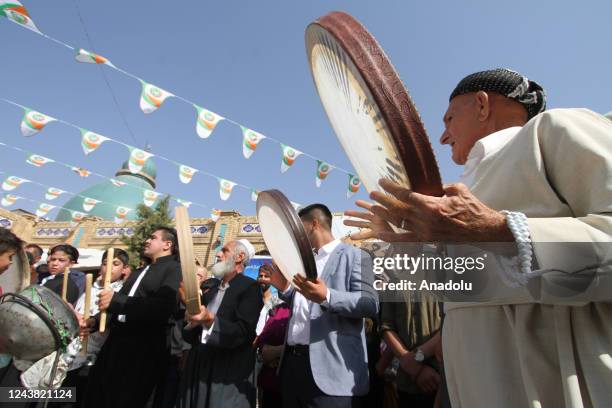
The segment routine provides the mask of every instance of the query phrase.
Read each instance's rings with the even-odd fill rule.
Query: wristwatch
[[[420,363],[422,363],[425,359],[425,355],[421,349],[419,348],[417,348],[414,354],[414,360]]]

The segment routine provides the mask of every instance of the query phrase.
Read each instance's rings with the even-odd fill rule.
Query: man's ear
[[[320,227],[320,223],[318,219],[314,218],[313,218],[311,222],[311,223],[313,227],[313,229],[318,229]]]
[[[475,96],[478,109],[478,121],[483,122],[490,118],[491,112],[491,102],[489,96],[486,92],[482,91],[478,91]]]

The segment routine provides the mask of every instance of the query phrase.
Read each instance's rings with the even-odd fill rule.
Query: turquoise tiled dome
[[[67,209],[61,209],[56,217],[56,221],[70,221],[72,217],[68,209],[81,212],[91,216],[96,216],[106,220],[114,220],[117,206],[121,206],[133,209],[126,216],[125,220],[135,220],[137,215],[136,210],[138,205],[144,203],[143,198],[144,194],[143,189],[155,190],[156,166],[151,158],[146,161],[142,170],[138,173],[131,172],[128,167],[128,161],[124,162],[121,169],[115,175],[114,179],[127,184],[122,186],[117,186],[109,180],[105,180],[82,191],[79,196],[74,196],[63,206]],[[84,211],[83,204],[84,197],[86,197],[102,201],[96,204],[92,210],[88,212]],[[161,197],[151,206],[156,207]]]

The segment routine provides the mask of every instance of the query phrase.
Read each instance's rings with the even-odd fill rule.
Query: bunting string
[[[21,131],[24,136],[32,136],[43,130],[46,125],[54,121],[79,130],[81,137],[81,146],[86,156],[95,151],[105,142],[113,142],[127,148],[130,154],[128,162],[130,171],[137,173],[142,170],[148,158],[155,157],[172,164],[177,167],[180,181],[185,184],[189,184],[197,172],[218,181],[219,187],[219,195],[222,200],[228,200],[234,187],[239,187],[254,192],[260,191],[253,187],[233,181],[207,171],[183,164],[167,157],[145,151],[115,139],[86,129],[67,121],[41,113],[18,103],[1,97],[0,100],[24,110],[24,116],[21,123]],[[283,157],[282,166],[288,168],[301,153],[283,144]]]
[[[69,169],[81,177],[88,177],[92,175],[105,180],[109,181],[117,187],[128,186],[139,189],[143,192],[143,203],[149,207],[153,205],[159,196],[166,195],[177,204],[189,207],[192,205],[204,208],[211,208],[211,206],[204,204],[185,200],[169,193],[154,191],[132,183],[122,181],[67,163],[47,157],[39,155],[18,147],[10,145],[0,141],[0,147],[11,149],[23,153],[26,157],[26,163],[37,167],[41,167],[48,163],[53,163],[60,165]],[[64,193],[88,199],[88,197],[39,183],[35,182],[34,183],[48,188],[46,195],[46,200],[52,200]],[[31,182],[33,181],[14,176],[10,176],[2,183],[2,189],[10,192],[25,182]],[[220,186],[220,194],[222,198],[229,195],[236,184],[227,180],[221,179]],[[256,202],[259,193],[259,190],[251,189],[251,201]],[[213,208],[210,216],[216,221],[215,216],[221,213],[221,210]],[[292,200],[291,203],[296,210],[303,205]],[[89,205],[93,204],[94,199],[89,198]],[[9,174],[4,172],[0,171],[0,173]]]
[[[189,201],[179,198],[172,194],[163,192],[159,192],[144,188],[142,186],[127,182],[122,181],[73,165],[60,161],[35,154],[24,149],[0,142],[0,146],[6,148],[23,153],[26,157],[26,162],[37,167],[41,167],[45,164],[52,163],[66,167],[81,177],[88,177],[92,175],[105,180],[109,181],[118,187],[129,186],[143,191],[143,203],[148,206],[152,206],[159,196],[166,195],[173,201],[180,205],[188,204],[187,206],[193,205],[203,208],[210,208],[209,205]],[[37,184],[49,188],[46,199],[52,200],[64,193],[85,198],[84,196],[50,186],[35,182]],[[10,191],[22,184],[13,179],[9,184],[13,184],[15,187],[11,189],[2,187],[6,191]],[[8,173],[0,171],[0,173],[8,174]],[[30,180],[25,179],[28,183]]]
[[[2,189],[5,191],[13,191],[20,185],[24,183],[30,183],[41,187],[46,188],[45,199],[51,201],[63,194],[67,194],[71,196],[83,198],[82,208],[85,215],[94,209],[97,204],[106,204],[115,208],[117,214],[127,215],[127,213],[133,211],[134,209],[105,201],[91,198],[83,195],[60,189],[29,179],[22,178],[11,173],[0,171],[0,173],[7,176],[2,183]],[[39,201],[39,207],[36,214],[39,218],[45,215],[51,210],[55,208],[63,208],[71,212],[82,213],[76,210],[49,204],[45,202]],[[24,197],[6,193],[1,202],[2,206],[7,207],[13,204],[19,199]],[[117,216],[117,221],[123,221],[124,217]]]
[[[207,139],[220,121],[226,121],[242,129],[243,145],[243,152],[246,159],[250,158],[258,144],[265,139],[278,144],[282,152],[281,172],[286,172],[298,156],[303,155],[313,160],[317,164],[315,180],[316,186],[320,186],[325,177],[318,177],[322,174],[326,176],[332,169],[345,173],[352,179],[355,175],[340,167],[310,154],[287,145],[279,140],[255,131],[224,115],[219,114],[207,109],[184,97],[161,88],[146,81],[140,77],[119,67],[106,58],[93,52],[78,48],[45,34],[38,30],[21,4],[14,0],[10,3],[19,3],[20,11],[14,11],[11,16],[5,15],[9,20],[73,51],[77,62],[104,65],[139,82],[141,87],[140,107],[145,114],[151,113],[158,109],[168,98],[175,98],[195,108],[197,113],[196,132],[200,138]],[[10,17],[16,13],[22,15],[18,18]],[[322,166],[325,172],[321,173]]]

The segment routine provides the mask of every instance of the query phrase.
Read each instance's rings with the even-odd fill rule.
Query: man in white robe
[[[389,241],[446,242],[519,242],[519,261],[509,272],[517,284],[502,297],[479,303],[446,303],[443,343],[446,378],[453,407],[596,407],[612,405],[612,268],[612,121],[586,109],[559,109],[543,112],[545,95],[541,87],[518,73],[508,70],[492,70],[470,75],[461,81],[453,93],[444,120],[446,129],[440,143],[451,145],[453,161],[466,165],[462,184],[446,185],[444,197],[429,197],[407,190],[388,180],[381,180],[381,185],[391,196],[376,192],[370,196],[381,205],[359,205],[371,211],[360,226],[372,227],[371,235]],[[382,219],[404,228],[398,234],[383,227]],[[583,283],[581,269],[592,272]],[[503,280],[490,271],[488,278]],[[564,286],[575,292],[563,294]]]

